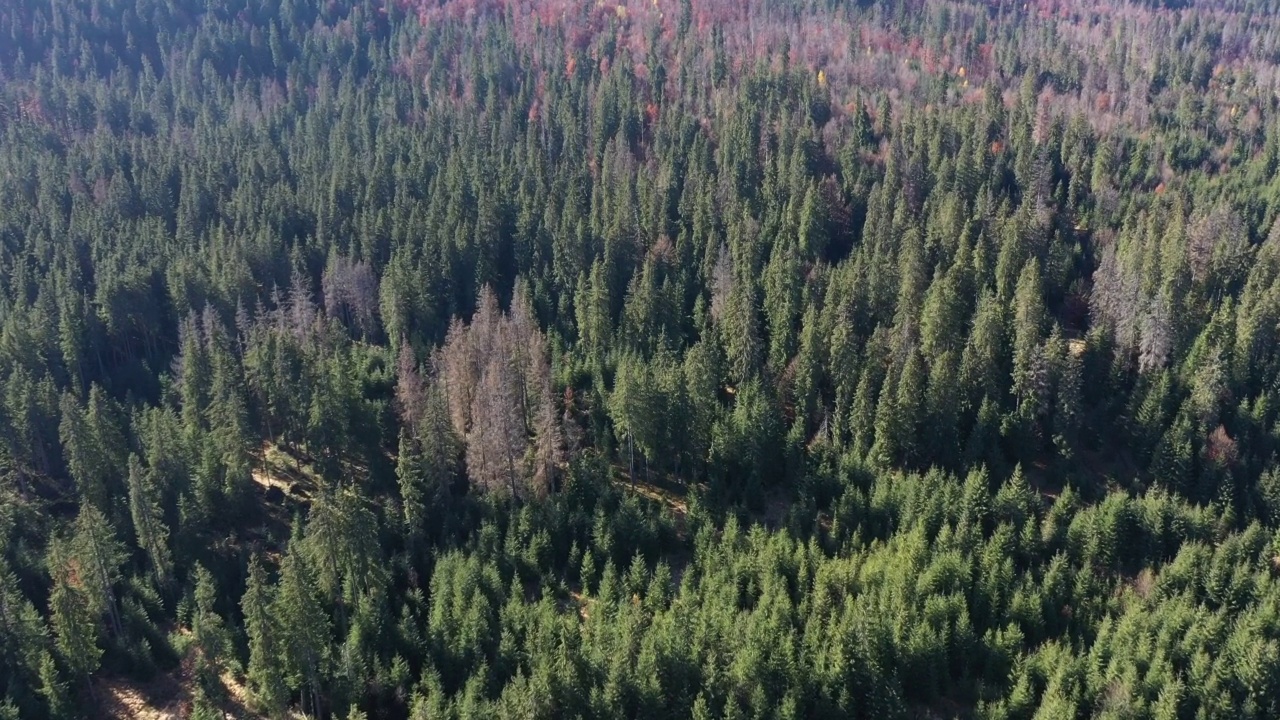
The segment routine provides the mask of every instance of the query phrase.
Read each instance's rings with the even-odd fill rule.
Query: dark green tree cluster
[[[1044,3],[637,0],[606,4],[554,0],[13,2],[0,15],[0,541],[0,719],[92,717],[120,687],[170,675],[196,716],[446,718],[1272,718],[1280,713],[1280,108],[1272,86],[1280,61],[1280,7],[1269,0]]]

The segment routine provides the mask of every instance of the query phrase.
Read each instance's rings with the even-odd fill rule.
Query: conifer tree
[[[10,649],[0,660],[0,676],[7,679],[7,696],[14,704],[14,710],[35,714],[40,704],[38,697],[44,664],[51,661],[50,653],[52,649],[44,619],[32,604],[21,592],[17,578],[4,560],[0,559],[0,645]],[[63,618],[61,628],[72,636],[68,638],[71,646],[76,644],[75,628],[68,626],[67,619]],[[46,697],[49,706],[57,705],[58,697]],[[59,602],[65,602],[66,598],[60,597]]]
[[[307,523],[301,551],[305,554],[309,568],[313,571],[317,588],[334,604],[342,604],[344,588],[348,588],[357,593],[369,592],[380,584],[381,567],[376,518],[356,489],[348,486],[322,494],[313,505]]]
[[[271,607],[271,615],[278,620],[281,631],[278,661],[290,691],[302,692],[302,709],[318,712],[322,706],[323,690],[326,682],[331,653],[329,619],[320,604],[309,569],[295,540],[282,561],[279,581]]]
[[[85,502],[93,504],[101,510],[109,509],[109,491],[102,462],[102,453],[88,423],[82,408],[74,396],[68,393],[63,395],[60,405],[61,421],[59,431],[68,472],[75,481],[79,494]]]
[[[222,691],[221,676],[230,647],[230,637],[225,621],[216,609],[218,590],[214,576],[198,563],[193,572],[195,583],[193,591],[194,609],[192,620],[192,631],[198,653],[195,664],[196,678],[202,693],[211,698],[217,697]]]
[[[159,489],[156,479],[150,470],[144,467],[137,454],[130,454],[128,462],[128,481],[130,512],[138,545],[146,554],[156,588],[163,592],[168,588],[172,580],[173,566],[169,542],[169,530],[165,523]]]
[[[96,612],[93,591],[85,579],[91,569],[82,567],[69,548],[56,545],[50,554],[54,580],[50,598],[50,615],[57,648],[67,668],[71,671],[78,683],[87,685],[92,674],[98,669],[103,652],[98,643],[102,616]],[[42,666],[42,675],[47,674]],[[46,683],[57,681],[46,679]]]
[[[288,699],[288,692],[285,686],[285,678],[281,671],[281,654],[279,620],[273,613],[273,593],[259,557],[255,555],[250,560],[246,590],[241,602],[245,631],[248,641],[249,658],[246,671],[248,687],[254,703],[266,715],[273,718],[282,716]]]
[[[93,617],[105,619],[113,636],[119,638],[123,634],[115,586],[121,577],[120,570],[128,556],[106,517],[92,505],[84,505],[76,518],[67,556],[58,561],[71,563],[72,567],[67,570],[77,575],[79,585],[83,590]]]

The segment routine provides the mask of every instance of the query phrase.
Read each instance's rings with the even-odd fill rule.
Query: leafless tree
[[[522,495],[521,465],[529,441],[521,415],[519,389],[514,376],[504,362],[499,361],[486,363],[472,401],[471,413],[473,422],[467,437],[467,460],[472,479],[480,487],[489,492],[508,490],[515,498]]]
[[[713,320],[719,321],[724,315],[728,299],[733,289],[734,281],[729,249],[725,245],[721,245],[713,269],[710,283],[711,293],[711,315]]]
[[[1188,231],[1188,260],[1194,281],[1201,282],[1207,280],[1216,268],[1228,270],[1234,259],[1242,253],[1247,243],[1247,232],[1238,214],[1224,204],[1219,204],[1207,213],[1194,217]]]
[[[565,459],[565,439],[548,384],[539,395],[533,423],[533,467],[530,475],[534,492],[544,497],[553,488],[561,465]]]
[[[563,410],[561,418],[562,432],[565,448],[568,454],[576,453],[582,446],[583,440],[583,433],[578,421],[578,401],[571,387],[567,387],[562,398]]]
[[[554,485],[558,470],[565,459],[565,437],[552,392],[551,369],[544,336],[534,324],[524,344],[528,350],[529,364],[525,377],[527,403],[531,412],[528,425],[533,438],[532,457],[533,467],[529,473],[535,493],[546,495]]]
[[[289,290],[285,302],[284,310],[279,316],[283,328],[292,333],[297,340],[303,341],[311,335],[318,318],[318,312],[312,294],[310,281],[296,269],[292,276]]]
[[[470,328],[456,317],[449,328],[444,345],[437,356],[436,363],[438,372],[446,392],[451,422],[459,436],[466,436],[470,428],[472,399],[479,379],[477,355]]]
[[[355,262],[346,256],[336,255],[330,260],[322,278],[322,292],[327,316],[340,319],[366,338],[372,335],[377,329],[378,290],[376,278],[368,262]]]
[[[1099,266],[1094,274],[1090,305],[1093,323],[1110,330],[1116,343],[1123,352],[1131,352],[1135,347],[1139,338],[1138,318],[1141,307],[1141,284],[1137,274],[1124,264],[1113,242],[1104,248]]]
[[[1143,317],[1140,330],[1139,367],[1141,373],[1162,368],[1169,358],[1173,343],[1173,332],[1169,304],[1166,298],[1159,296],[1148,303],[1148,308]]]
[[[545,493],[554,485],[555,476],[564,460],[565,438],[554,399],[545,335],[539,330],[523,284],[518,284],[508,314],[501,313],[496,296],[489,288],[482,290],[470,325],[456,319],[435,362],[448,399],[451,421],[457,434],[465,438],[468,473],[476,486],[488,492],[507,492],[516,497]],[[413,387],[406,385],[404,392],[411,396]]]
[[[417,366],[413,351],[408,343],[402,343],[397,364],[396,404],[403,424],[416,434],[418,425],[424,413],[427,401],[427,390],[426,383]]]

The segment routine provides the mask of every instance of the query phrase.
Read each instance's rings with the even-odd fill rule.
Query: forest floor
[[[171,672],[158,674],[150,681],[145,683],[119,678],[99,678],[94,681],[93,689],[100,717],[116,719],[159,720],[174,720],[190,717],[193,709],[194,655],[189,651],[178,667]],[[225,718],[247,719],[260,717],[249,710],[247,689],[231,671],[224,671],[220,677],[222,688],[222,698],[218,706]]]
[[[185,717],[190,713],[190,693],[176,674],[162,674],[148,683],[140,683],[118,678],[102,678],[95,680],[93,691],[103,718],[136,718],[142,720],[162,720]]]
[[[264,443],[259,450],[259,463],[251,471],[252,479],[269,494],[283,496],[301,502],[309,502],[317,482],[318,477],[312,468],[291,452],[273,443]]]
[[[295,506],[309,504],[318,485],[318,476],[306,459],[272,443],[263,443],[251,473],[252,479],[264,501],[256,504],[264,514],[262,525],[251,531],[246,539],[259,545],[261,551],[268,556],[276,556],[281,551],[270,538],[286,537]],[[193,660],[189,652],[179,666],[170,672],[159,673],[149,682],[141,682],[115,677],[97,678],[92,685],[99,717],[115,719],[174,720],[191,717],[194,688]],[[229,670],[221,675],[223,695],[220,707],[226,719],[246,719],[262,717],[249,709],[246,686]]]
[[[685,536],[689,511],[688,494],[693,486],[674,477],[657,474],[638,473],[636,478],[631,477],[625,465],[614,466],[614,483],[620,488],[659,504],[672,515],[676,522],[677,531],[681,538]],[[778,489],[766,490],[761,509],[752,514],[752,521],[758,522],[770,529],[775,530],[785,524],[788,511],[794,499],[790,494]]]
[[[631,481],[624,478],[618,481],[624,488],[649,499],[657,502],[665,507],[678,517],[687,517],[688,508],[685,494],[683,490],[676,490],[648,481],[639,480]]]
[[[569,599],[577,610],[579,617],[582,622],[586,622],[590,616],[590,608],[592,600],[578,589],[568,591]]]
[[[688,509],[687,494],[687,485],[669,479],[646,477],[642,474],[633,478],[625,467],[615,467],[614,476],[614,483],[625,491],[630,492],[654,502],[661,506],[675,518],[678,530],[682,535],[687,526]]]
[[[116,719],[159,720],[175,720],[191,716],[195,680],[192,670],[192,659],[189,652],[179,666],[170,672],[159,673],[149,682],[141,682],[115,677],[96,678],[93,687],[99,717]],[[256,505],[264,514],[262,525],[249,533],[248,539],[260,545],[261,552],[274,556],[280,551],[269,538],[287,536],[294,505],[310,503],[316,485],[317,476],[308,464],[282,448],[265,442],[250,475],[265,501]],[[230,672],[224,672],[221,678],[224,693],[220,708],[226,718],[256,718],[260,716],[248,710],[246,687]]]

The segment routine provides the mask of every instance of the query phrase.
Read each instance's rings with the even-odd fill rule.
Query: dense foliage
[[[13,0],[0,7],[0,595],[0,718],[65,718],[103,713],[125,688],[179,686],[167,701],[193,716],[456,717],[1261,718],[1280,717],[1280,106],[1280,8],[1268,0],[1054,1],[627,0],[619,4],[541,0],[218,0]]]

